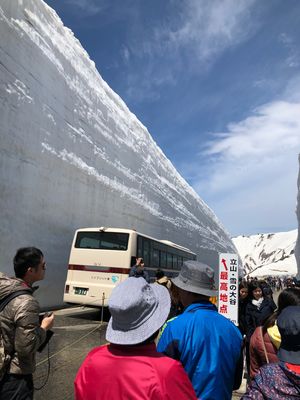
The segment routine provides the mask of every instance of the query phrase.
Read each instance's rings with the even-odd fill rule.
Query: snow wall
[[[1,217],[0,234],[0,271],[13,276],[12,259],[17,248],[30,245],[39,247],[44,251],[47,262],[46,276],[37,295],[43,307],[62,304],[64,282],[66,275],[70,247],[75,229],[82,227],[105,226],[132,228],[156,238],[169,240],[189,248],[198,254],[198,259],[215,267],[218,259],[218,252],[236,252],[232,241],[214,214],[180,175],[153,140],[146,128],[130,111],[122,100],[103,80],[86,52],[70,30],[65,27],[55,12],[41,0],[0,0],[0,122],[1,141],[0,150],[0,213]]]

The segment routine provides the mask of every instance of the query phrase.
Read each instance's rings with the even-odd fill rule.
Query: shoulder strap
[[[1,300],[0,305],[0,312],[3,311],[3,310],[10,301],[16,297],[23,294],[30,294],[30,291],[26,290],[19,290],[15,292],[10,294],[3,299]]]
[[[264,353],[266,360],[267,364],[269,364],[269,359],[267,353],[265,344],[263,334],[263,329],[261,326],[257,329],[259,329],[262,341],[262,345],[263,347]]]

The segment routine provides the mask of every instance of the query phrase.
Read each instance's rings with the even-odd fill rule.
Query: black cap
[[[278,358],[282,361],[290,363],[300,365],[300,306],[288,306],[281,312],[277,320],[278,329],[281,335],[281,344],[278,353]]]

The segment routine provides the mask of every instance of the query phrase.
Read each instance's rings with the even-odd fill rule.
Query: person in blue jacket
[[[183,265],[179,275],[171,281],[178,289],[181,302],[185,308],[183,313],[166,323],[157,346],[157,350],[181,362],[191,381],[198,398],[204,400],[230,400],[232,396],[232,390],[238,388],[240,379],[238,371],[241,367],[242,353],[242,335],[232,322],[217,312],[217,308],[209,301],[209,297],[218,295],[215,289],[213,269],[206,265],[195,261],[186,261]]]

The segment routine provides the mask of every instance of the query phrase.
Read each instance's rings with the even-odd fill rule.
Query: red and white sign
[[[219,313],[223,315],[232,321],[236,325],[238,325],[238,283],[238,258],[237,254],[221,253],[219,256],[219,286],[218,309]]]

